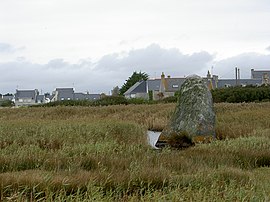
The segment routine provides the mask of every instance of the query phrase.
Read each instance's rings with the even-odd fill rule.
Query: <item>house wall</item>
[[[17,107],[22,106],[26,106],[35,105],[36,104],[35,100],[34,100],[30,98],[20,98],[17,100],[15,100],[15,106],[19,106]]]
[[[174,96],[175,92],[164,92],[154,91],[153,94],[153,100],[158,100],[173,96]]]
[[[149,98],[149,97],[148,93],[136,93],[136,96],[134,97],[138,98],[142,98],[148,100]]]

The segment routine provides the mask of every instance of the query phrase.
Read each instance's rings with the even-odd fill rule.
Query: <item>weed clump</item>
[[[168,137],[168,141],[167,142],[170,147],[179,149],[186,148],[191,147],[189,146],[194,146],[194,144],[192,140],[192,138],[190,138],[188,133],[186,131],[182,131],[178,133],[174,132]]]

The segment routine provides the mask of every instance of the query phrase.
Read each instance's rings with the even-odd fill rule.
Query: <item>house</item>
[[[146,81],[140,81],[136,83],[123,94],[127,98],[137,98],[150,99],[157,100],[172,96],[178,91],[185,80],[185,78],[172,78],[169,76],[166,78],[163,72],[160,79],[149,79]],[[203,78],[205,81],[209,89],[224,88],[228,87],[241,86],[253,85],[254,86],[259,86],[263,84],[270,84],[269,76],[270,78],[270,71],[258,71],[251,68],[251,79],[240,79],[240,69],[236,69],[236,79],[219,79],[217,75],[211,75],[208,70],[207,76]]]
[[[147,86],[147,81],[142,80],[137,82],[130,88],[124,93],[124,96],[127,98],[141,98],[148,99],[147,89],[146,84]]]
[[[45,95],[38,95],[36,101],[37,104],[42,104],[46,103]]]
[[[239,79],[237,82],[236,79],[219,79],[217,84],[217,88],[236,87],[234,86],[244,86],[242,87],[249,85],[258,86],[262,85],[262,79]]]
[[[168,97],[173,96],[176,91],[180,89],[179,88],[185,80],[185,78],[171,78],[169,75],[166,79],[164,74],[163,72],[160,79],[149,79],[146,81],[140,81],[136,83],[129,89],[123,95],[127,98],[136,98],[151,99],[156,100]]]
[[[150,99],[157,100],[173,96],[180,88],[183,83],[184,83],[185,79],[184,77],[176,78],[172,78],[169,76],[165,77],[165,75],[162,71],[161,78],[159,79],[149,79],[146,81],[140,81],[136,83],[129,89],[123,95],[127,98],[137,98]],[[208,83],[209,88],[215,88],[217,76],[213,76],[212,78],[211,76],[203,79]]]
[[[251,78],[254,79],[260,79],[262,80],[262,84],[269,85],[270,83],[270,70],[257,70],[251,69]]]
[[[85,93],[75,93],[74,96],[74,100],[96,100],[100,99],[100,94],[89,94],[88,91],[85,95]]]
[[[220,88],[230,87],[241,86],[246,86],[250,85],[255,86],[259,86],[263,84],[268,85],[269,85],[270,81],[269,79],[270,75],[270,71],[266,70],[257,70],[251,69],[251,79],[241,79],[239,74],[241,70],[236,68],[236,78],[234,79],[218,79],[217,87]]]
[[[56,88],[54,92],[53,90],[52,97],[51,101],[53,102],[54,101],[72,100],[74,100],[74,89],[72,88]]]
[[[19,90],[17,89],[14,97],[15,105],[16,106],[26,106],[35,105],[37,102],[37,98],[39,94],[38,90],[37,89],[31,90]]]
[[[71,100],[96,100],[100,99],[100,94],[96,94],[82,93],[75,93],[73,88],[56,88],[55,91],[53,91],[51,99],[52,102],[56,101]]]
[[[270,77],[270,70],[257,70],[251,69],[251,79],[263,79],[268,77],[269,80]]]
[[[13,101],[14,99],[14,95],[8,94],[6,95],[2,95],[1,98],[2,100],[6,100]]]

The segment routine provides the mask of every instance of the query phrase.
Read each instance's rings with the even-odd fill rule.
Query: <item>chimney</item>
[[[161,79],[165,78],[165,76],[164,72],[162,72],[161,77]]]
[[[161,75],[160,90],[158,91],[162,92],[165,92],[167,89],[167,81],[166,81],[164,72],[163,71]]]
[[[254,79],[254,69],[252,67],[251,72],[251,79]]]
[[[207,79],[211,79],[211,75],[209,70],[208,69],[207,75]]]
[[[236,87],[238,84],[238,74],[237,76],[238,72],[238,68],[236,66],[235,69],[235,75]]]

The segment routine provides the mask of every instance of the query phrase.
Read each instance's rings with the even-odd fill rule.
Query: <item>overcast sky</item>
[[[268,0],[131,0],[14,0],[0,0],[0,93],[14,92],[16,88],[23,89],[38,89],[44,92],[50,92],[57,87],[75,87],[76,91],[96,93],[108,93],[116,85],[121,86],[134,70],[147,72],[151,78],[159,77],[162,71],[174,77],[182,77],[191,74],[197,74],[203,76],[213,67],[213,73],[219,75],[220,78],[233,78],[235,65],[241,68],[241,77],[250,78],[250,68],[259,69],[270,69],[270,4]]]

